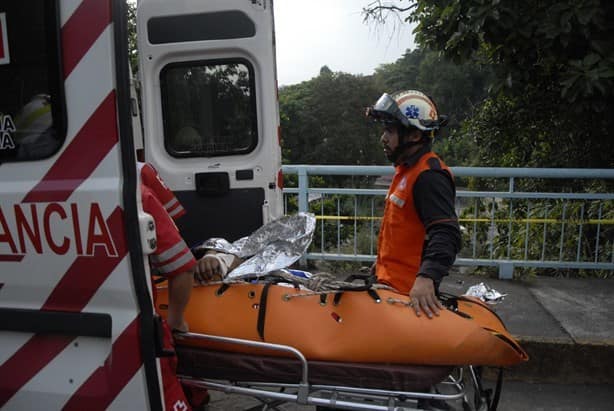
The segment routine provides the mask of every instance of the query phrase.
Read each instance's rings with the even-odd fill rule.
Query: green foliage
[[[130,63],[131,68],[133,73],[138,72],[138,54],[137,39],[136,16],[136,2],[127,2],[127,18],[128,40],[128,51]]]
[[[332,71],[324,65],[319,76],[307,82],[281,88],[279,92],[280,116],[282,135],[283,159],[285,163],[302,164],[383,164],[387,162],[377,144],[379,130],[369,127],[364,116],[365,107],[375,101],[379,94],[370,78]]]
[[[490,96],[469,115],[458,138],[463,141],[474,139],[478,154],[472,161],[483,166],[538,167],[611,167],[614,163],[609,141],[614,119],[609,113],[614,112],[614,48],[611,40],[614,36],[614,3],[608,0],[547,0],[538,2],[526,0],[418,0],[402,1],[387,3],[375,1],[368,8],[366,16],[378,16],[377,10],[401,10],[405,19],[416,24],[416,39],[423,49],[436,51],[459,63],[484,65],[496,74],[490,78]]]
[[[467,204],[460,216],[463,235],[463,248],[459,256],[469,258],[562,261],[579,261],[610,262],[612,249],[614,242],[614,230],[611,222],[614,216],[614,208],[611,202],[559,200],[509,200],[491,201],[483,199],[476,199]],[[570,275],[569,271],[558,269],[547,269],[526,268],[518,272],[522,275],[532,275],[536,273],[552,275]],[[582,272],[578,274],[605,277],[613,276],[611,271],[591,271],[587,273]]]
[[[493,85],[493,91],[505,91],[494,95],[469,118],[464,127],[464,136],[473,136],[479,151],[478,164],[486,166],[532,167],[578,167],[607,168],[613,165],[610,131],[614,125],[612,116],[614,93],[614,51],[611,40],[614,35],[614,8],[611,2],[595,0],[577,1],[451,1],[445,6],[438,6],[439,2],[421,1],[412,19],[419,22],[417,39],[425,45],[457,58],[485,61],[496,67],[497,79]],[[434,20],[453,14],[457,19],[435,29]]]
[[[609,0],[553,0],[536,2],[527,0],[456,0],[444,2],[433,0],[419,0],[409,19],[417,23],[416,34],[417,41],[428,48],[439,50],[460,61],[478,56],[499,68],[499,87],[505,83],[534,84],[556,84],[562,95],[571,102],[585,97],[604,96],[611,94],[614,76],[614,57],[611,41],[614,34],[614,7]]]
[[[610,135],[610,131],[606,123],[611,122],[603,113],[587,110],[580,116],[572,114],[573,109],[558,93],[546,92],[527,86],[525,95],[511,96],[500,95],[487,101],[472,116],[466,120],[460,133],[467,139],[473,139],[477,152],[477,163],[481,166],[504,167],[558,167],[581,168],[608,168],[614,165]]]
[[[491,71],[475,64],[457,65],[433,52],[409,51],[396,62],[379,66],[373,76],[357,76],[345,73],[333,72],[326,66],[322,67],[319,76],[309,81],[281,88],[279,92],[283,159],[285,163],[304,164],[387,164],[388,160],[384,156],[379,144],[380,126],[367,123],[364,114],[365,107],[372,105],[383,92],[392,92],[405,89],[418,89],[427,92],[436,102],[440,111],[450,117],[450,129],[442,133],[437,148],[448,163],[456,165],[467,165],[474,150],[469,149],[466,139],[458,134],[461,122],[486,96],[486,85]]]

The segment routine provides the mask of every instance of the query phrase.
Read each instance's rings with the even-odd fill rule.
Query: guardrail
[[[614,177],[614,169],[552,169],[451,167],[457,181],[457,211],[463,235],[463,248],[456,259],[455,266],[489,266],[498,268],[500,278],[512,278],[515,267],[561,270],[601,270],[608,276],[614,273],[614,193],[608,191]],[[314,260],[357,261],[364,262],[375,261],[377,235],[382,214],[387,185],[378,186],[378,181],[395,173],[392,166],[355,166],[283,165],[284,176],[297,176],[295,187],[284,188],[285,212],[310,211],[316,214],[317,224],[313,244],[304,258]],[[310,182],[310,177],[318,176],[319,180]]]

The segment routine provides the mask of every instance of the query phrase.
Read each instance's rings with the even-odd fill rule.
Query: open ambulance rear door
[[[143,111],[145,159],[153,165],[166,183],[175,193],[188,213],[177,223],[189,246],[211,237],[222,237],[231,241],[249,234],[264,223],[281,215],[281,153],[278,134],[279,125],[274,47],[273,7],[272,0],[185,0],[178,2],[163,0],[139,0],[138,7],[139,74],[143,99]]]
[[[154,350],[153,311],[139,232],[136,166],[131,133],[125,3],[109,0],[1,0],[0,5],[0,397],[0,408],[10,410],[82,410],[105,409],[127,410],[162,409],[158,368]]]

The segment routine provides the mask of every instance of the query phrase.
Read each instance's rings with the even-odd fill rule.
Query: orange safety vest
[[[419,159],[417,163],[409,167],[398,165],[386,198],[385,209],[378,240],[378,248],[376,264],[376,274],[378,282],[386,284],[403,293],[409,293],[415,281],[421,263],[426,233],[426,229],[418,214],[414,203],[413,190],[416,180],[422,172],[431,169],[428,163],[430,159],[438,159],[442,169],[446,171],[452,176],[451,171],[435,153],[427,152]]]

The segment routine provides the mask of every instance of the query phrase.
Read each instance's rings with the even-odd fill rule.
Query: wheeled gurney
[[[178,373],[184,384],[230,393],[245,395],[258,399],[262,404],[261,409],[275,409],[283,403],[292,403],[352,410],[394,410],[443,409],[432,405],[444,403],[451,409],[474,410],[496,410],[501,383],[499,378],[494,397],[491,390],[484,390],[479,370],[471,366],[461,367],[395,364],[387,363],[354,363],[307,360],[301,352],[290,346],[194,333],[181,333],[176,336],[180,342],[177,347],[179,362]],[[240,346],[238,352],[222,351],[181,344],[189,340]],[[278,353],[274,356],[241,352],[252,348],[261,348]]]

